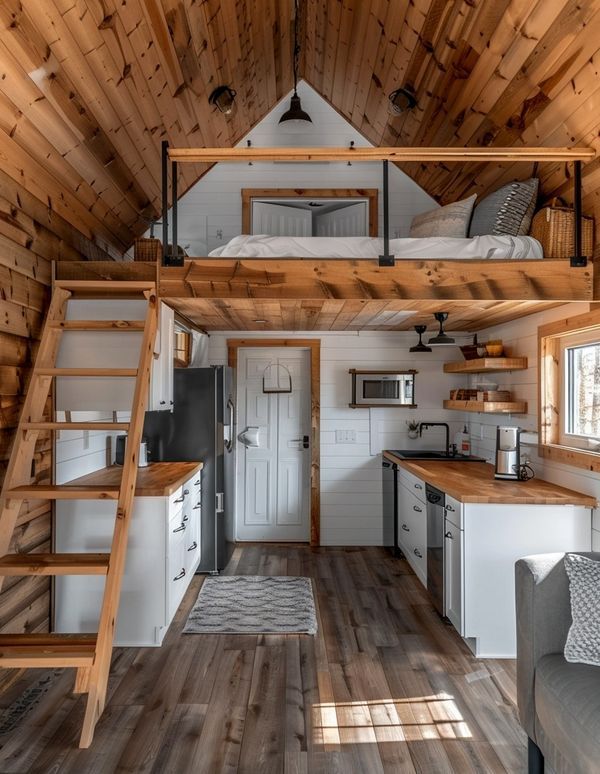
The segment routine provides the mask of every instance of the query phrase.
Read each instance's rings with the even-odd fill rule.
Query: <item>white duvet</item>
[[[228,243],[210,252],[209,257],[245,257],[268,258],[289,257],[318,259],[323,258],[375,258],[383,253],[383,239],[367,237],[279,237],[264,235],[242,235],[234,238]],[[390,251],[397,259],[543,259],[542,245],[532,237],[495,236],[487,235],[470,238],[453,238],[443,237],[390,239]]]

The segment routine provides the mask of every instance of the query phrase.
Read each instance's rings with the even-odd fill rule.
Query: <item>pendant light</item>
[[[450,346],[456,344],[455,339],[449,336],[444,332],[443,327],[444,322],[448,319],[448,313],[444,312],[434,312],[434,317],[439,324],[439,330],[437,335],[429,339],[428,344],[435,346]]]
[[[398,116],[414,108],[417,103],[415,95],[410,86],[406,85],[406,86],[398,88],[389,95],[388,110],[392,115]]]
[[[236,92],[227,85],[221,85],[214,89],[209,98],[209,103],[216,106],[222,114],[229,115],[234,111]]]
[[[302,109],[300,98],[297,93],[298,64],[300,51],[300,45],[298,41],[299,1],[295,0],[294,38],[293,61],[293,68],[294,90],[290,103],[290,108],[283,114],[279,120],[279,124],[290,122],[303,124],[312,123],[312,120],[307,112]]]
[[[415,332],[419,335],[419,339],[418,343],[409,349],[409,352],[414,353],[423,352],[427,353],[433,351],[430,347],[425,345],[422,340],[422,335],[427,329],[427,325],[415,325],[414,328]]]

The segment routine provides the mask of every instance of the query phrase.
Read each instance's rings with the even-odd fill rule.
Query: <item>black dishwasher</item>
[[[382,482],[383,504],[383,545],[389,549],[394,556],[399,556],[397,536],[397,474],[398,468],[396,464],[388,460],[384,457],[382,460]]]

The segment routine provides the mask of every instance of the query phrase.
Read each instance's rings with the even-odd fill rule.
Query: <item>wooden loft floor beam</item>
[[[596,157],[595,149],[590,147],[532,147],[475,147],[471,148],[423,147],[376,147],[340,148],[315,147],[311,148],[168,148],[170,161],[211,163],[220,162],[318,161],[345,162],[369,162],[386,160],[399,163],[406,162],[493,162],[537,161],[550,162],[589,161]]]
[[[253,259],[246,260],[198,258],[185,261],[184,267],[164,267],[159,270],[159,296],[167,300],[181,298],[214,299],[292,299],[313,300],[336,299],[364,299],[532,301],[591,301],[593,297],[593,270],[591,262],[587,267],[573,269],[567,259],[551,259],[524,261],[401,260],[393,267],[380,268],[375,260]]]

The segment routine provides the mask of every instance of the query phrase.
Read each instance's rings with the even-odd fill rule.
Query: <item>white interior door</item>
[[[255,201],[252,205],[252,234],[267,234],[273,236],[308,237],[312,236],[312,214],[309,210],[266,202]]]
[[[287,348],[245,348],[239,350],[237,375],[238,385],[238,450],[239,470],[237,539],[252,541],[309,541],[310,488],[310,465],[311,453],[308,443],[311,433],[310,390],[310,354],[307,350]],[[286,368],[291,374],[292,391],[288,393],[263,393],[263,376],[270,365],[269,373],[273,373],[273,366],[285,366],[278,371],[283,376]]]
[[[314,212],[314,235],[321,237],[335,237],[342,236],[346,237],[365,236],[369,234],[368,225],[368,211],[367,202],[363,201],[323,213]]]

